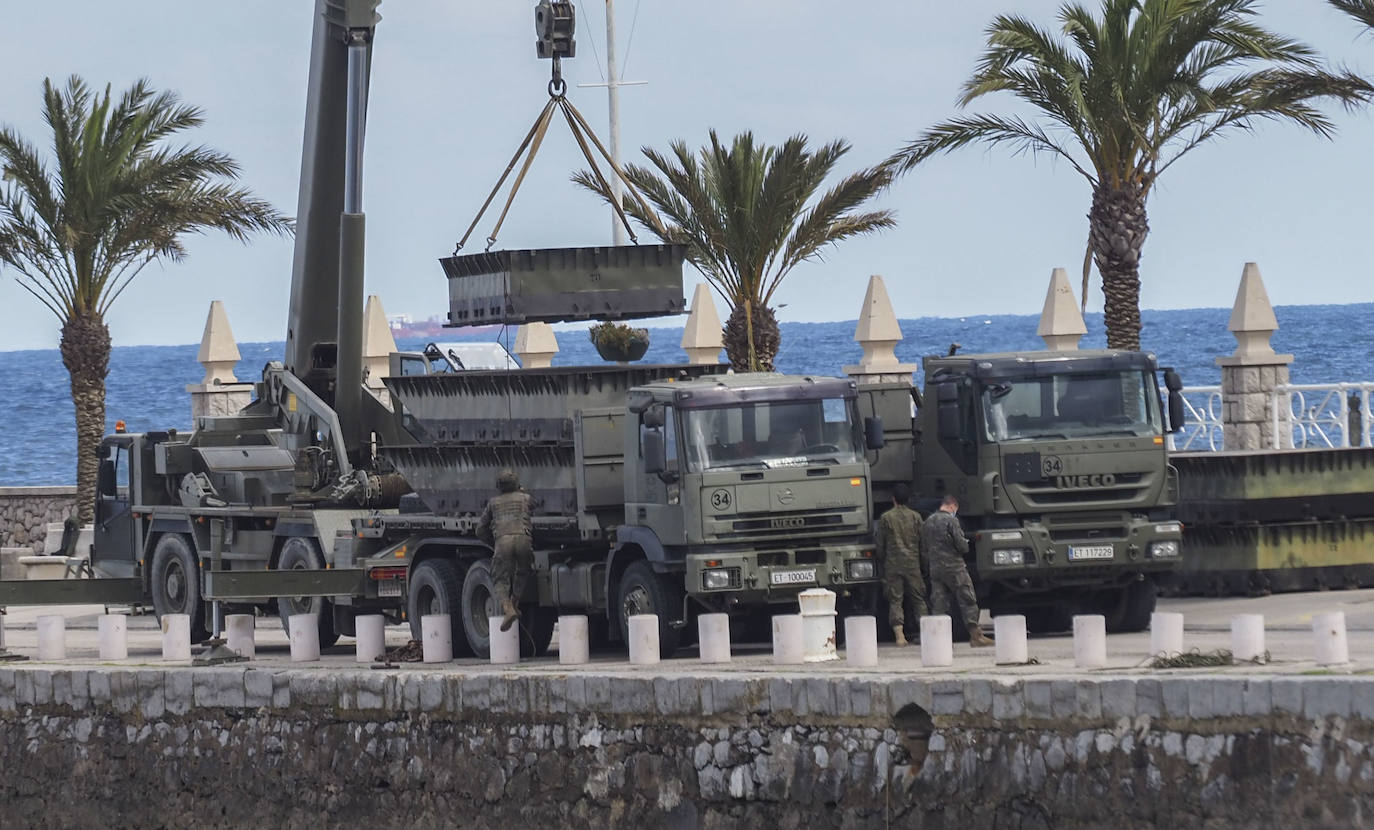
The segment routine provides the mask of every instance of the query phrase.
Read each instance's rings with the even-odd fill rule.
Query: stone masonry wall
[[[1374,819],[1374,680],[1342,678],[905,679],[880,677],[571,675],[512,672],[444,673],[222,668],[161,670],[51,669],[0,668],[0,826],[314,827],[705,827],[1140,828],[1158,826],[1225,828],[1352,827]]]
[[[0,487],[0,547],[28,547],[36,554],[42,554],[47,524],[61,522],[75,513],[75,487]]]

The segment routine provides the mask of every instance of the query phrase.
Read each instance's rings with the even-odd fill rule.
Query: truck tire
[[[1075,607],[1071,605],[1055,605],[1051,606],[1036,606],[1024,609],[1024,615],[1026,619],[1027,633],[1032,634],[1048,634],[1065,632],[1072,627],[1072,617],[1075,611]]]
[[[479,658],[488,659],[490,655],[490,631],[489,616],[499,616],[499,609],[495,598],[490,559],[483,559],[473,563],[468,569],[462,583],[461,597],[462,623],[471,652]],[[518,623],[519,629],[520,653],[522,657],[543,656],[551,644],[557,614],[555,610],[528,603],[521,603],[521,617]]]
[[[1148,628],[1151,616],[1155,610],[1157,601],[1157,590],[1153,580],[1147,578],[1133,582],[1121,591],[1116,605],[1106,616],[1106,630],[1112,633],[1144,631]]]
[[[155,613],[159,620],[166,614],[187,614],[190,618],[190,635],[193,643],[203,642],[209,635],[205,620],[205,606],[201,599],[200,568],[189,539],[183,534],[165,534],[157,541],[152,558],[151,591]]]
[[[667,659],[680,647],[684,629],[671,626],[671,619],[679,614],[682,606],[683,591],[680,585],[655,572],[649,563],[641,560],[630,564],[621,578],[617,599],[620,631],[623,643],[629,644],[628,617],[635,614],[656,614],[659,619],[659,640],[660,656]]]
[[[408,580],[407,603],[407,613],[413,640],[421,641],[422,617],[432,614],[445,614],[450,615],[452,650],[455,657],[474,657],[463,623],[462,606],[463,581],[456,563],[446,559],[428,559],[419,563],[412,571]]]
[[[276,601],[279,614],[284,630],[289,632],[289,618],[295,614],[313,613],[318,615],[318,632],[320,649],[335,645],[339,637],[334,624],[332,603],[323,597],[278,597]],[[290,537],[284,543],[275,569],[283,571],[312,569],[321,570],[325,567],[324,557],[316,541],[305,537]]]

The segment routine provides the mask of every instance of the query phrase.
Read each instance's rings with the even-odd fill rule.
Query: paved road
[[[1312,615],[1339,610],[1346,614],[1352,663],[1335,671],[1355,673],[1374,672],[1374,590],[1282,594],[1260,598],[1201,598],[1161,599],[1159,610],[1185,614],[1185,648],[1208,652],[1229,647],[1229,624],[1234,614],[1264,614],[1271,661],[1265,666],[1242,665],[1215,669],[1181,669],[1177,672],[1217,671],[1227,673],[1305,673],[1333,671],[1316,666],[1313,660]],[[824,672],[876,671],[927,674],[1094,674],[1074,668],[1070,635],[1032,637],[1028,651],[1037,664],[1021,667],[996,666],[991,648],[974,650],[964,644],[956,644],[954,669],[924,669],[920,664],[918,647],[881,646],[878,669],[852,670],[841,661],[807,667]],[[5,645],[14,653],[33,658],[36,654],[36,617],[60,612],[67,620],[67,665],[99,665],[96,620],[105,609],[99,606],[29,607],[11,607],[5,621]],[[1149,634],[1117,634],[1108,637],[1108,674],[1149,672]],[[130,659],[121,665],[168,667],[177,664],[161,661],[159,626],[151,616],[131,617],[128,631]],[[258,619],[258,656],[254,664],[290,666],[288,642],[276,617]],[[766,645],[736,646],[734,661],[727,666],[712,666],[712,671],[755,672],[772,670],[770,651]],[[345,638],[313,666],[354,666],[352,639]],[[659,673],[700,671],[694,650],[685,650],[680,658],[662,664]],[[621,655],[597,656],[587,670],[602,672],[632,669]],[[553,656],[502,670],[567,670]],[[408,627],[391,627],[387,633],[388,646],[403,645],[409,638]],[[473,669],[486,664],[470,660],[451,663],[452,669]]]

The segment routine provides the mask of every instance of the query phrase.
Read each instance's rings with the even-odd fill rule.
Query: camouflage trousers
[[[492,565],[493,588],[498,607],[505,599],[513,597],[518,605],[525,592],[525,588],[533,567],[533,560],[532,540],[527,535],[505,535],[496,539]]]
[[[980,614],[974,589],[966,567],[961,561],[955,564],[933,565],[930,572],[931,583],[930,602],[933,614],[954,616],[951,612],[951,596],[957,605],[967,628],[971,631],[977,628]]]
[[[906,598],[911,599],[918,620],[928,613],[926,594],[926,587],[918,566],[898,567],[890,567],[885,564],[883,578],[883,592],[889,608],[889,622],[894,632],[903,630]]]

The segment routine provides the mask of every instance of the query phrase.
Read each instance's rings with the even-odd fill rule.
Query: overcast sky
[[[1057,0],[865,0],[849,3],[764,0],[617,0],[618,36],[625,78],[650,83],[621,90],[622,136],[627,158],[679,138],[699,147],[711,127],[728,136],[745,129],[774,144],[799,131],[817,143],[842,137],[854,144],[844,169],[875,163],[923,128],[956,112],[955,99],[983,44],[983,28],[997,12],[1018,12],[1053,27]],[[437,258],[449,254],[546,98],[549,63],[534,58],[531,0],[387,0],[376,40],[364,178],[368,234],[367,291],[381,295],[387,311],[425,318],[446,311],[446,289]],[[290,215],[295,213],[313,0],[238,0],[230,4],[176,0],[49,0],[6,4],[0,120],[47,147],[40,111],[42,79],[76,74],[120,91],[141,75],[204,109],[208,124],[192,139],[229,152],[243,164],[245,183]],[[1236,134],[1197,151],[1170,170],[1149,203],[1151,232],[1144,251],[1142,304],[1151,309],[1231,305],[1244,261],[1258,261],[1275,304],[1374,301],[1368,251],[1374,160],[1374,130],[1369,113],[1337,113],[1341,133],[1330,143],[1292,126],[1264,125],[1252,135]],[[899,227],[878,236],[848,242],[796,270],[778,295],[783,320],[853,319],[869,274],[883,274],[899,317],[1038,312],[1052,267],[1080,268],[1087,231],[1088,185],[1066,165],[976,146],[933,160],[900,181],[880,203],[897,211]],[[239,341],[283,339],[291,269],[291,241],[263,238],[245,246],[213,236],[191,239],[187,261],[148,268],[119,300],[109,320],[116,345],[198,342],[209,301],[222,299]],[[565,127],[556,122],[499,238],[502,248],[608,244],[611,223],[603,206],[567,181],[580,159]],[[1374,74],[1374,41],[1320,0],[1270,0],[1263,22],[1321,48],[1334,61]],[[59,336],[57,321],[0,270],[0,349],[54,348]],[[564,68],[571,83],[602,81],[605,5],[578,2],[578,56]],[[573,88],[572,99],[600,132],[606,128],[606,91]],[[1012,105],[993,96],[977,108],[1006,112]],[[1101,308],[1101,289],[1095,286],[1089,307]]]

